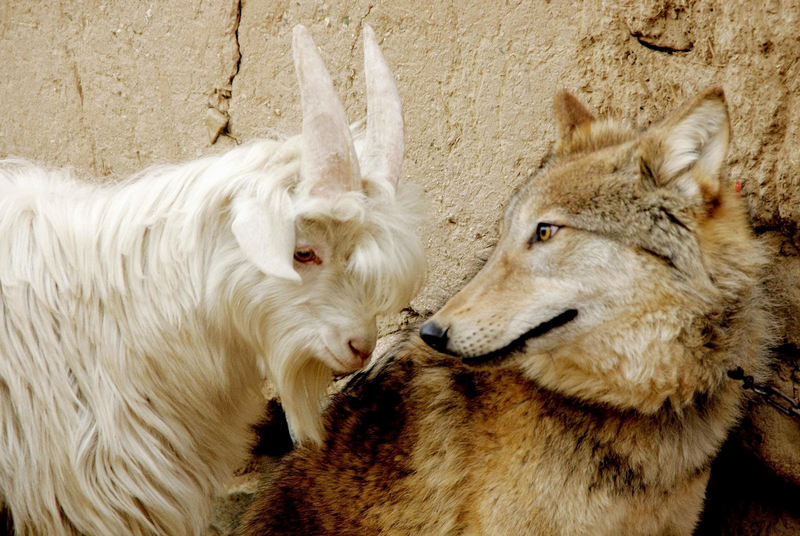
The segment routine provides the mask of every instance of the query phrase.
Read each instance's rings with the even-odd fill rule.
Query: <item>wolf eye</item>
[[[560,227],[556,225],[544,223],[539,223],[536,230],[535,235],[531,238],[530,243],[531,244],[535,242],[542,242],[550,240],[558,231]]]
[[[296,248],[294,255],[294,260],[300,263],[305,264],[311,263],[320,264],[321,260],[317,257],[313,249],[306,247],[301,246],[301,247]]]

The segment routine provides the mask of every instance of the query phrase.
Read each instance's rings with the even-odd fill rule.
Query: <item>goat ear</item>
[[[579,100],[570,93],[566,91],[561,91],[556,94],[554,101],[554,113],[558,129],[559,145],[565,145],[569,144],[576,129],[582,126],[590,124],[595,121],[595,117],[591,113]]]
[[[682,106],[644,138],[639,148],[640,170],[644,180],[658,187],[673,187],[682,194],[711,204],[720,194],[723,168],[729,142],[730,124],[723,90],[719,88],[710,88]]]
[[[302,281],[300,275],[294,270],[293,263],[295,244],[294,220],[275,207],[265,207],[256,203],[254,199],[235,200],[233,207],[232,231],[243,253],[252,262],[266,275],[298,282]]]

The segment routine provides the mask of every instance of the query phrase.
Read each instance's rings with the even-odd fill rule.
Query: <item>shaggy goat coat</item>
[[[264,402],[260,394],[264,372],[274,381],[288,406],[295,433],[302,438],[318,439],[319,401],[331,376],[332,337],[353,327],[367,331],[366,346],[377,314],[401,308],[417,290],[424,267],[423,248],[412,230],[416,215],[411,199],[397,194],[390,178],[366,171],[354,190],[308,179],[323,170],[305,164],[316,134],[304,123],[303,136],[283,141],[261,141],[187,164],[150,169],[122,184],[102,186],[79,181],[68,174],[13,160],[0,162],[0,508],[6,505],[18,535],[169,535],[204,534],[211,500],[244,458]],[[316,77],[341,109],[310,37],[303,29],[295,30],[296,62],[306,78]],[[303,260],[291,264],[295,244],[302,247]],[[352,148],[346,122],[340,121],[348,145]],[[368,28],[367,47],[378,47]],[[289,246],[283,259],[274,245]]]

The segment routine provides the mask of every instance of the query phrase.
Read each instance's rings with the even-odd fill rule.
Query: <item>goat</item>
[[[411,300],[421,284],[425,269],[424,249],[413,228],[420,214],[414,194],[396,188],[404,152],[404,129],[398,90],[371,28],[365,26],[365,69],[367,85],[367,124],[360,159],[356,152],[345,113],[309,31],[298,25],[293,32],[293,51],[303,114],[301,135],[283,141],[265,140],[188,163],[149,169],[120,184],[102,185],[79,181],[69,172],[48,170],[18,159],[0,162],[0,505],[9,511],[18,535],[183,535],[204,533],[212,499],[246,455],[254,425],[265,405],[260,392],[264,374],[276,384],[297,441],[319,443],[323,436],[319,411],[332,374],[357,370],[367,362],[376,340],[376,315],[397,311]]]

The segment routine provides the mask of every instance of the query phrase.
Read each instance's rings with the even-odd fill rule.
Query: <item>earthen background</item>
[[[430,268],[427,286],[403,316],[383,322],[385,335],[412,316],[429,314],[469,278],[494,241],[501,208],[515,187],[539,166],[554,141],[551,100],[558,89],[570,89],[593,110],[644,127],[662,117],[686,98],[712,84],[725,88],[733,124],[733,140],[728,160],[731,181],[741,181],[754,226],[774,252],[772,288],[786,327],[775,384],[795,397],[800,396],[797,350],[800,333],[800,0],[675,1],[671,0],[571,1],[277,0],[1,0],[0,5],[0,156],[23,156],[51,166],[72,166],[81,174],[105,181],[117,180],[148,165],[214,153],[258,137],[299,132],[300,112],[290,48],[292,26],[301,22],[311,29],[352,121],[365,115],[361,26],[366,21],[374,27],[397,78],[407,125],[407,155],[402,180],[420,186],[428,202],[427,219],[418,228],[428,249]],[[800,499],[800,426],[784,417],[758,407],[736,440],[763,465],[768,487],[789,484],[798,506]],[[797,509],[790,515],[748,533],[790,534],[800,530]],[[209,139],[210,120],[228,124],[214,145]]]

